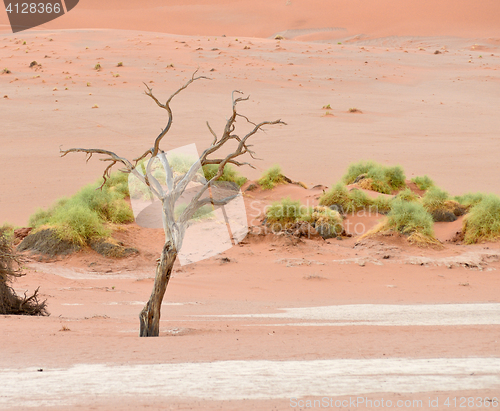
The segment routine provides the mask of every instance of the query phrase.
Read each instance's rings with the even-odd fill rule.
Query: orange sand
[[[59,158],[59,147],[103,147],[130,158],[144,151],[165,124],[165,114],[143,93],[145,81],[162,101],[187,80],[196,68],[213,80],[197,82],[173,100],[174,124],[162,147],[168,149],[195,142],[201,151],[211,140],[205,120],[219,133],[231,108],[231,91],[238,88],[251,96],[239,109],[254,121],[282,119],[288,126],[271,127],[251,140],[261,161],[255,163],[257,170],[241,169],[252,180],[272,164],[280,163],[285,174],[310,186],[337,182],[350,162],[372,159],[388,165],[401,164],[409,177],[427,174],[453,195],[475,190],[500,194],[499,159],[500,4],[495,0],[457,0],[404,2],[392,0],[242,2],[224,1],[177,2],[99,1],[82,1],[70,14],[38,28],[14,35],[8,31],[6,14],[0,13],[0,68],[10,68],[12,74],[0,74],[0,220],[26,226],[29,215],[100,177],[104,163],[75,155]],[[114,263],[87,251],[53,263],[29,262],[28,274],[13,285],[20,292],[40,286],[52,314],[49,318],[2,317],[1,369],[62,368],[78,364],[137,364],[199,362],[225,360],[313,360],[318,359],[499,357],[498,325],[408,326],[269,326],[277,321],[245,318],[211,321],[199,316],[279,312],[280,308],[359,304],[499,303],[498,243],[467,247],[447,244],[442,251],[414,249],[396,238],[367,240],[356,246],[358,239],[310,241],[294,245],[280,238],[251,238],[220,256],[175,270],[166,298],[160,339],[138,339],[138,312],[151,291],[154,262],[161,247],[162,231],[142,230],[132,224],[121,239],[141,250],[141,256]],[[184,399],[142,397],[75,398],[81,409],[137,409],[149,404],[155,409],[291,409],[288,399],[202,402],[187,395]],[[498,387],[483,389],[432,391],[412,394],[385,393],[391,398],[418,398],[498,394]],[[302,191],[287,185],[272,193],[257,193],[260,207],[286,194],[313,201],[321,191]],[[451,238],[461,222],[435,226],[441,240]],[[480,269],[464,267],[464,261],[481,261]],[[33,60],[43,65],[40,69],[28,68]],[[353,106],[363,113],[348,113]],[[329,115],[321,108],[330,103]],[[385,394],[373,391],[371,399]],[[69,409],[63,402],[56,409]],[[278,33],[286,39],[273,40]]]

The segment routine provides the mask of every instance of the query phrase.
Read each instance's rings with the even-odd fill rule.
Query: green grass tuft
[[[500,199],[498,196],[490,194],[491,195],[484,195],[482,201],[479,202],[471,208],[464,224],[464,242],[468,244],[477,243],[483,241],[492,241],[500,238]]]
[[[47,225],[55,229],[55,231],[59,238],[69,241],[75,244],[82,245],[88,244],[88,242],[99,238],[109,237],[110,231],[105,228],[103,220],[99,217],[98,213],[90,209],[83,204],[75,202],[72,202],[66,206],[55,209]]]
[[[257,181],[259,185],[261,185],[263,189],[273,189],[276,185],[286,183],[286,180],[284,176],[281,172],[281,168],[279,165],[275,165],[265,171],[259,180]]]
[[[320,197],[319,201],[319,205],[328,207],[332,205],[341,205],[345,209],[350,202],[349,192],[344,184],[339,182],[333,186]]]
[[[411,189],[407,188],[397,194],[396,199],[398,199],[404,201],[412,202],[417,201],[419,200],[419,196],[414,193]]]
[[[236,183],[240,188],[247,180],[247,178],[239,175],[239,174],[233,167],[228,164],[225,165],[224,171],[221,177],[216,181],[227,181]],[[203,171],[206,179],[210,180],[218,173],[219,165],[207,165],[203,166]]]
[[[437,210],[442,210],[446,208],[444,203],[449,199],[449,194],[437,187],[430,187],[427,191],[422,199],[422,204],[427,211],[431,212]]]
[[[129,174],[118,171],[112,173],[108,178],[105,185],[109,190],[118,192],[125,197],[127,197],[130,195],[128,185],[129,178]]]
[[[340,213],[325,206],[308,207],[295,200],[286,198],[274,203],[266,211],[267,223],[274,232],[288,229],[297,222],[307,222],[316,228],[321,235],[328,233],[328,237],[341,235],[343,231],[342,220]]]
[[[350,201],[346,212],[353,212],[362,209],[369,208],[373,204],[373,200],[362,190],[353,189],[349,193],[349,199]]]
[[[390,194],[395,190],[401,189],[406,186],[404,170],[399,166],[387,167],[372,161],[360,161],[360,162],[349,165],[347,172],[343,177],[343,182],[346,184],[352,184],[359,176],[364,175],[364,179],[360,180],[360,185],[362,188],[369,189],[386,194]]]
[[[97,189],[103,181],[87,185],[70,198],[61,198],[46,210],[39,209],[29,218],[29,224],[36,230],[49,227],[54,229],[56,233],[60,238],[79,245],[88,244],[90,241],[108,236],[110,232],[106,225],[110,223],[126,223],[134,220],[134,216],[129,204],[124,200],[128,193],[127,176],[113,173],[101,190]]]
[[[415,183],[420,190],[427,190],[435,185],[432,179],[431,179],[426,175],[423,176],[419,176],[415,177],[414,178],[410,180]]]
[[[346,173],[342,179],[345,184],[349,184],[353,183],[358,176],[363,174],[367,174],[370,170],[378,167],[379,165],[373,161],[358,161],[360,162],[350,164]]]
[[[97,213],[102,220],[114,223],[125,223],[133,221],[133,215],[132,211],[128,205],[124,200],[124,195],[110,188],[106,189],[98,189],[99,185],[97,184],[92,184],[83,188],[68,201],[68,205],[77,204],[81,205]]]
[[[29,226],[36,228],[48,224],[49,221],[55,210],[60,207],[64,207],[69,200],[68,198],[62,198],[57,200],[53,205],[46,210],[39,208],[37,210],[34,214],[29,217]]]
[[[274,229],[272,230],[280,231],[289,227],[294,223],[298,221],[311,221],[313,211],[312,208],[302,205],[300,201],[292,200],[288,197],[276,202],[274,202],[268,209],[266,213],[267,223]]]
[[[486,196],[485,194],[481,193],[477,192],[479,193],[467,193],[463,195],[459,196],[455,196],[454,199],[456,201],[466,208],[469,209],[482,201]]]
[[[400,200],[393,200],[391,212],[388,215],[387,221],[384,226],[385,229],[390,229],[409,236],[409,241],[413,238],[417,240],[420,243],[427,241],[429,243],[438,243],[434,236],[433,227],[433,220],[431,216],[420,203],[414,202],[408,202]]]
[[[392,198],[380,195],[373,200],[373,203],[370,209],[371,210],[377,212],[381,214],[386,214],[390,212],[392,208]]]
[[[402,167],[398,165],[390,167],[383,167],[382,165],[388,184],[394,189],[401,189],[406,187],[406,177],[404,171]]]
[[[373,200],[362,190],[354,190],[348,191],[347,187],[343,183],[339,182],[322,195],[319,200],[319,205],[328,207],[334,205],[341,206],[345,213],[352,213],[358,210],[368,208],[373,204]]]

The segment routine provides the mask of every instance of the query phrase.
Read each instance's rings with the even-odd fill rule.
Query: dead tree
[[[44,316],[49,315],[46,305],[46,300],[39,302],[38,295],[39,287],[31,296],[27,296],[26,291],[23,297],[18,296],[10,285],[11,281],[16,278],[25,275],[21,270],[22,262],[21,258],[13,248],[11,243],[7,238],[1,227],[0,230],[0,315],[8,314],[11,315],[29,315]]]
[[[219,199],[215,199],[211,196],[203,198],[203,194],[209,189],[212,183],[223,175],[224,167],[228,164],[239,166],[247,165],[254,168],[250,163],[238,161],[239,157],[247,153],[253,159],[255,154],[247,143],[248,139],[262,129],[265,125],[286,124],[280,120],[254,123],[245,116],[237,112],[237,104],[250,98],[240,97],[235,98],[235,94],[243,94],[239,91],[232,91],[232,112],[225,125],[222,135],[219,138],[207,122],[207,126],[214,139],[209,147],[205,149],[199,158],[199,162],[194,163],[188,171],[181,176],[174,176],[168,172],[169,168],[165,153],[159,145],[172,126],[173,114],[170,105],[173,98],[192,83],[207,77],[201,76],[196,77],[197,70],[186,83],[170,96],[164,105],[154,95],[151,88],[146,85],[145,94],[154,100],[157,105],[168,112],[168,121],[165,127],[155,139],[153,147],[147,150],[140,156],[130,161],[108,150],[93,148],[73,148],[60,151],[62,157],[69,153],[82,152],[87,154],[87,161],[95,154],[104,156],[101,161],[110,162],[103,172],[104,186],[113,166],[117,164],[124,166],[120,171],[133,174],[148,187],[152,194],[162,202],[162,218],[165,235],[165,243],[157,266],[153,289],[148,301],[140,313],[140,337],[158,336],[162,301],[170,278],[173,266],[183,242],[185,232],[189,220],[198,209],[207,204],[215,206],[223,206],[237,196],[233,195]],[[218,171],[216,175],[202,185],[179,217],[175,218],[174,213],[174,204],[185,191],[189,183],[195,179],[201,166],[208,165],[218,165]],[[152,163],[156,157],[160,160],[167,171],[166,179],[167,191],[162,187],[151,172]],[[241,137],[234,133],[236,128],[235,124],[238,119],[243,120],[251,126],[250,131]],[[220,149],[234,139],[237,149],[224,157],[216,158]],[[144,174],[136,170],[137,163],[147,161]]]

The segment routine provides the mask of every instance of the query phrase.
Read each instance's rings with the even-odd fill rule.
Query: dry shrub
[[[38,287],[31,296],[27,296],[26,292],[22,298],[16,295],[10,284],[14,278],[24,275],[21,270],[19,257],[13,249],[11,243],[1,230],[0,233],[0,314],[23,315],[49,315],[46,309],[46,301],[38,302]]]
[[[340,236],[344,232],[343,225],[343,221],[342,217],[338,211],[330,209],[329,207],[321,206],[316,206],[313,210],[311,217],[311,222],[320,235],[324,238],[330,238]]]
[[[371,178],[363,178],[357,183],[359,187],[363,189],[372,190],[373,183],[373,179]]]
[[[442,246],[441,242],[434,237],[429,236],[424,234],[420,232],[413,232],[412,234],[407,237],[407,241],[412,244],[417,246],[422,247],[432,246],[437,248],[441,248]]]

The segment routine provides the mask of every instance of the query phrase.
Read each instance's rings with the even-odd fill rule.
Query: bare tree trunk
[[[160,260],[157,266],[156,271],[154,286],[149,300],[139,315],[140,321],[140,337],[155,337],[159,336],[159,326],[161,311],[161,307],[163,298],[170,278],[174,263],[177,257],[177,250],[170,241],[167,241],[163,249]]]

